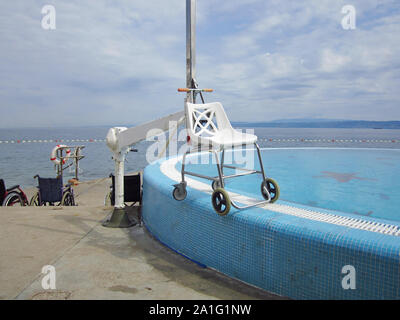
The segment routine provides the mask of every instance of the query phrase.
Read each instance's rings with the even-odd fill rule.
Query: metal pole
[[[57,176],[60,176],[60,164],[56,164],[57,174]],[[59,160],[60,157],[60,153],[58,149],[56,152],[56,158],[57,156]]]
[[[187,88],[195,88],[195,83],[194,83],[196,75],[195,63],[196,63],[195,47],[196,37],[195,31],[196,23],[196,0],[186,0],[186,84]],[[189,102],[195,103],[195,94],[192,90],[187,94],[187,98]]]
[[[78,182],[78,173],[79,169],[78,164],[79,159],[78,161],[78,154],[80,149],[78,146],[77,150],[78,150],[76,154],[74,155],[76,156],[75,159],[75,178]]]
[[[59,149],[58,152],[59,150],[60,167],[60,176],[63,177],[63,149]]]
[[[115,199],[115,203],[113,211],[111,217],[105,221],[101,224],[105,227],[114,228],[128,228],[134,226],[136,222],[130,220],[126,211],[125,212],[124,195],[124,167],[125,155],[128,150],[122,150],[119,152],[114,154],[115,166],[115,183],[114,187]]]
[[[115,162],[115,208],[119,209],[123,209],[125,207],[124,202],[124,166],[125,154],[121,152],[120,152],[116,158],[117,158]]]

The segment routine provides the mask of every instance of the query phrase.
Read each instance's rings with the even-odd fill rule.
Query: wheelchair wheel
[[[29,206],[37,206],[41,205],[39,203],[39,194],[38,192],[33,196],[32,197],[29,203]]]
[[[230,210],[231,206],[231,202],[227,191],[221,188],[217,188],[213,193],[211,198],[213,207],[216,212],[221,216],[224,216],[228,214]]]
[[[75,205],[73,196],[72,195],[70,191],[65,191],[67,192],[64,192],[60,205],[63,206],[73,206]]]
[[[212,188],[214,191],[219,188],[221,188],[221,185],[219,180],[214,180],[212,183]]]
[[[173,198],[178,201],[182,201],[186,198],[187,194],[187,191],[185,187],[175,187],[173,191]]]
[[[3,202],[3,205],[6,206],[18,206],[16,205],[22,206],[24,205],[23,200],[20,194],[16,192],[10,192],[5,198]]]
[[[273,203],[277,201],[280,195],[280,191],[279,186],[275,180],[271,178],[266,178],[266,179],[261,185],[261,192],[264,199],[268,200],[268,193],[265,191],[268,191],[270,195],[271,198],[270,203]]]

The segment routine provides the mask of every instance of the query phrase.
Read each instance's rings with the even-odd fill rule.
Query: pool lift
[[[183,155],[181,175],[183,180],[178,184],[174,185],[173,196],[176,200],[184,200],[187,196],[185,174],[211,180],[213,189],[212,200],[213,207],[218,214],[225,215],[229,212],[231,205],[239,209],[251,207],[273,202],[279,198],[279,187],[274,180],[266,177],[256,136],[234,130],[231,125],[221,104],[217,102],[205,104],[203,93],[214,91],[210,89],[199,89],[195,76],[195,35],[196,13],[196,0],[186,0],[186,55],[187,59],[186,74],[186,88],[181,88],[177,91],[187,93],[184,110],[133,128],[117,127],[109,129],[106,139],[107,145],[112,152],[115,163],[115,203],[111,218],[102,224],[107,227],[129,227],[135,224],[128,217],[125,211],[124,198],[124,162],[127,153],[131,150],[131,146],[143,140],[151,138],[149,134],[150,130],[156,128],[167,132],[170,128],[170,122],[175,121],[177,127],[186,120],[186,127],[188,135],[188,141],[192,142],[193,148]],[[255,173],[262,174],[261,192],[265,200],[246,206],[240,206],[230,199],[225,187],[225,180]],[[218,177],[211,177],[184,170],[187,155],[193,152],[197,152],[201,146],[212,146],[208,150],[214,154],[217,161]],[[256,148],[260,164],[261,170],[251,170],[224,164],[224,157],[226,149],[253,143]],[[236,169],[243,172],[227,176],[222,173],[224,168]],[[201,96],[202,104],[196,104],[197,94]],[[221,162],[218,155],[222,151]]]
[[[153,137],[160,134],[159,130],[156,131],[150,130],[156,128],[164,132],[170,130],[170,122],[174,122],[178,127],[184,120],[184,112],[181,111],[162,118],[131,128],[119,127],[110,128],[107,134],[106,139],[107,145],[113,154],[113,159],[115,163],[115,197],[114,208],[111,217],[103,223],[103,226],[115,228],[125,228],[133,226],[135,222],[130,220],[125,211],[124,196],[124,165],[126,154],[134,150],[130,147],[139,142]],[[151,131],[156,134],[151,135]]]
[[[187,71],[186,88],[181,88],[177,91],[187,93],[184,104],[187,134],[188,139],[194,147],[183,155],[181,173],[181,183],[174,185],[173,196],[176,200],[181,201],[185,199],[187,194],[185,175],[190,175],[212,181],[212,204],[216,212],[220,215],[225,215],[229,212],[231,205],[238,209],[243,209],[275,202],[279,196],[279,187],[275,180],[266,177],[262,160],[260,149],[257,143],[257,136],[247,133],[243,133],[233,129],[221,103],[217,102],[205,104],[203,92],[212,92],[212,89],[199,89],[195,76],[195,37],[196,15],[196,0],[186,0],[186,43]],[[264,200],[245,206],[240,206],[230,198],[228,193],[225,189],[225,180],[252,174],[262,174],[261,193]],[[260,166],[260,170],[253,170],[224,164],[225,150],[240,146],[245,148],[253,144],[257,151]],[[185,170],[186,156],[193,152],[204,151],[204,148],[214,154],[218,171],[218,176],[209,176]],[[224,168],[234,169],[241,172],[236,174],[224,175]],[[200,95],[202,103],[196,104],[196,95]],[[221,152],[221,158],[218,157]]]

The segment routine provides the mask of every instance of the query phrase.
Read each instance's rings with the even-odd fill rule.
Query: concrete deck
[[[110,179],[102,179],[83,183],[74,188],[78,207],[22,207],[10,208],[0,207],[1,222],[0,230],[0,299],[195,299],[281,299],[281,298],[224,276],[212,270],[203,268],[173,252],[151,237],[144,228],[137,226],[127,229],[105,229],[100,223],[111,213],[111,208],[102,205],[110,184]],[[44,265],[54,265],[56,272],[56,290],[44,290],[41,286],[43,275],[41,271]],[[32,195],[35,190],[28,190],[28,196]],[[135,209],[130,213],[135,217]]]

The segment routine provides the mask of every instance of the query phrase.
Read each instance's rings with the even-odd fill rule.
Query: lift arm
[[[170,121],[176,121],[178,126],[184,119],[185,115],[184,110],[167,116],[132,128],[120,127],[116,127],[109,129],[106,139],[107,146],[109,147],[113,154],[113,158],[115,162],[115,209],[124,209],[124,168],[125,154],[130,151],[130,146],[141,141],[151,137],[148,132],[152,129],[159,129],[163,131],[169,131]]]
[[[181,111],[153,121],[134,127],[130,128],[122,127],[115,127],[110,129],[107,135],[106,140],[108,146],[114,154],[115,153],[121,152],[125,149],[134,144],[146,139],[147,138],[152,138],[148,134],[151,129],[159,129],[163,131],[169,131],[169,125],[171,121],[181,122],[185,116],[183,111]]]

